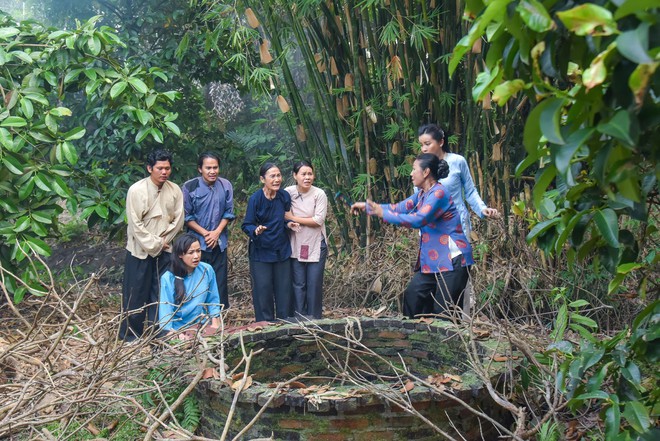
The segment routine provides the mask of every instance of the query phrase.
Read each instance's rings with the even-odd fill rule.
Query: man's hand
[[[206,231],[206,233],[204,233],[204,237],[207,248],[212,249],[216,247],[214,246],[218,245],[218,243],[221,232],[216,230],[211,230],[213,231]]]

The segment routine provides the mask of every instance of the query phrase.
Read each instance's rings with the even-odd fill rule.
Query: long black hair
[[[421,170],[429,169],[432,176],[436,181],[438,181],[447,177],[449,173],[449,167],[447,162],[443,159],[439,159],[436,155],[429,153],[424,153],[417,156],[416,159],[419,163]]]
[[[175,277],[174,285],[175,287],[175,304],[182,304],[185,298],[186,293],[185,290],[184,279],[188,274],[188,269],[181,257],[183,255],[187,253],[192,244],[199,241],[197,237],[189,233],[187,233],[180,236],[174,241],[171,259],[170,270]]]
[[[450,152],[449,147],[447,136],[444,130],[435,124],[426,124],[419,127],[418,132],[418,137],[427,134],[431,136],[435,140],[438,142],[443,142],[441,147],[444,152],[448,153]]]

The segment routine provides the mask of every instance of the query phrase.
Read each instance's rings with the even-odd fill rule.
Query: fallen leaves
[[[206,368],[203,370],[202,379],[206,379],[210,378],[219,379],[220,375],[219,374],[215,368],[209,367],[210,368]]]
[[[475,339],[480,340],[486,339],[490,337],[491,334],[489,330],[476,328],[473,328],[473,331]]]
[[[510,360],[517,360],[521,357],[517,356],[512,356],[498,355],[494,355],[492,359],[495,362],[504,362]]]
[[[401,393],[404,394],[414,389],[415,385],[415,384],[412,380],[408,379],[400,390]]]
[[[232,390],[237,391],[241,386],[243,383],[243,388],[242,387],[241,392],[248,388],[248,387],[252,386],[252,376],[248,375],[246,379],[244,385],[243,382],[243,376],[245,375],[241,372],[231,377],[231,380],[227,380]]]
[[[432,385],[441,389],[445,387],[445,385],[451,386],[450,383],[454,382],[458,383],[462,382],[462,378],[460,376],[446,373],[441,374],[437,374],[427,377],[427,381]]]

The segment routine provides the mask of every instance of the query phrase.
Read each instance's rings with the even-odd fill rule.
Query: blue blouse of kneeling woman
[[[220,302],[215,273],[210,265],[201,261],[201,252],[198,239],[190,234],[186,234],[175,240],[172,259],[172,267],[161,276],[161,284],[158,313],[160,329],[168,332],[172,331],[176,332],[190,325],[207,321],[209,317],[215,322],[221,311]]]

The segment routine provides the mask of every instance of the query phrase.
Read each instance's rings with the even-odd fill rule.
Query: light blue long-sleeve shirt
[[[454,204],[459,214],[463,231],[469,240],[470,237],[471,225],[469,212],[466,206],[466,201],[477,215],[481,218],[483,217],[483,210],[487,208],[486,204],[482,200],[474,184],[467,162],[463,156],[453,153],[445,153],[444,160],[449,164],[449,175],[445,178],[439,181],[450,193]],[[416,194],[419,189],[415,189]]]
[[[186,292],[185,299],[181,305],[175,303],[175,275],[170,271],[166,271],[161,277],[160,297],[158,313],[159,317],[159,325],[164,331],[177,330],[199,321],[203,321],[205,316],[216,317],[220,315],[220,302],[215,273],[212,267],[208,263],[200,262],[193,272],[183,279]]]

